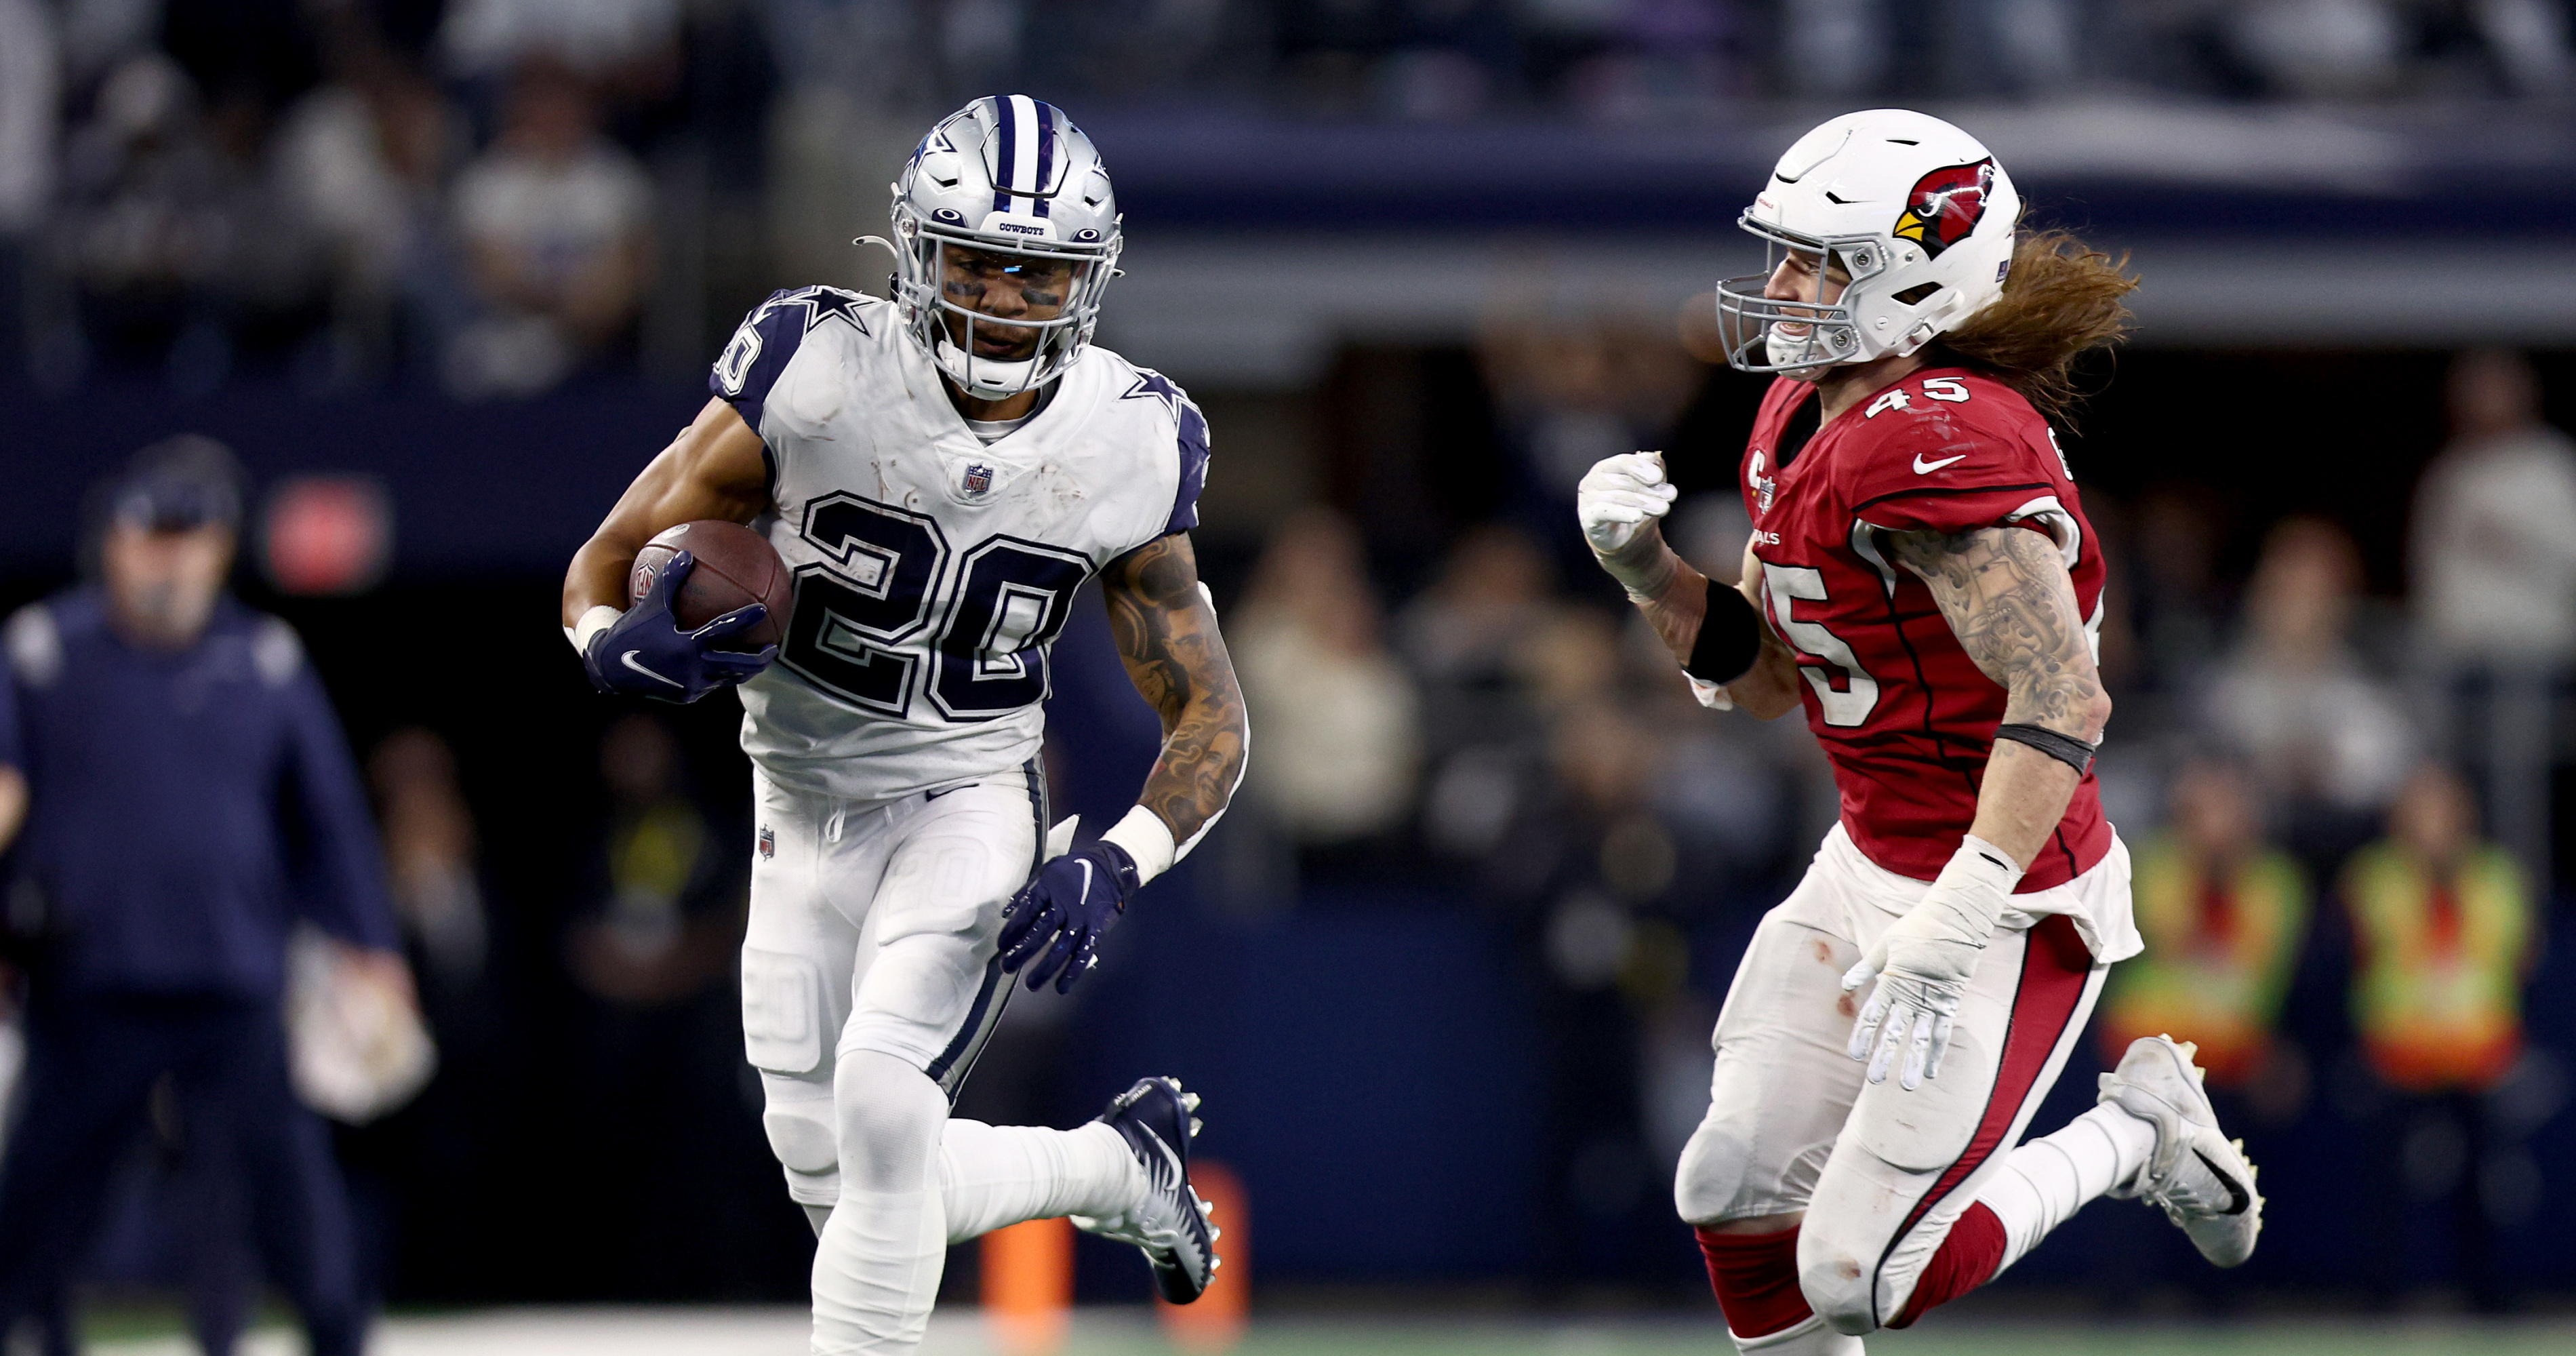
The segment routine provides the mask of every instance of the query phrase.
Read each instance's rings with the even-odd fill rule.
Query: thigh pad
[[[825,1030],[827,1006],[821,968],[810,958],[746,946],[742,953],[741,978],[746,1058],[753,1067],[772,1073],[795,1075],[811,1073],[821,1067],[831,1034]]]

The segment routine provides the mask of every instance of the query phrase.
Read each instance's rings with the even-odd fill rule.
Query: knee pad
[[[1811,1214],[1802,1226],[1797,1252],[1798,1284],[1809,1306],[1834,1332],[1863,1336],[1880,1326],[1875,1293],[1878,1256],[1874,1252],[1864,1258],[1847,1233],[1840,1234]]]
[[[765,1075],[763,1079],[768,1103],[761,1120],[771,1151],[782,1167],[791,1198],[802,1205],[827,1207],[839,1199],[839,1183],[834,1106],[828,1087]]]
[[[950,1111],[946,1096],[926,1074],[895,1056],[872,1050],[843,1050],[839,1059],[833,1094],[838,1154],[847,1186],[876,1191],[912,1190],[935,1181],[940,1131]]]
[[[1742,1128],[1714,1108],[1691,1135],[1679,1160],[1674,1185],[1674,1204],[1681,1219],[1696,1226],[1725,1222],[1741,1198],[1752,1155],[1751,1146]]]
[[[782,1166],[793,1172],[811,1175],[830,1173],[837,1167],[836,1133],[830,1101],[781,1105],[774,1103],[763,1113],[762,1124],[773,1153]]]

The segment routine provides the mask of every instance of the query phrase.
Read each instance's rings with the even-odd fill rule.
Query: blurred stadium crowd
[[[2097,99],[2563,100],[2576,87],[2567,8],[2557,0],[1969,0],[1933,7],[1868,0],[1189,0],[1093,6],[1028,0],[243,0],[7,0],[0,16],[0,223],[14,333],[42,383],[60,389],[93,372],[156,371],[184,390],[211,389],[236,370],[287,371],[310,390],[389,381],[434,383],[465,397],[540,391],[586,369],[687,369],[738,312],[730,305],[784,255],[816,185],[839,183],[851,128],[913,123],[992,87],[1039,85],[1091,115],[1141,108],[1452,123],[1499,116],[1650,126],[1710,121],[1766,100]]]
[[[1312,119],[1718,121],[1755,104],[2122,94],[2148,100],[2559,101],[2576,92],[2568,7],[2553,0],[1956,0],[1167,0],[1116,6],[1029,0],[0,0],[0,354],[49,399],[146,385],[186,400],[252,385],[287,398],[385,389],[479,402],[652,378],[684,394],[742,309],[877,218],[877,183],[849,184],[846,139],[908,140],[965,96],[1028,85],[1071,107]],[[1713,1008],[1756,915],[1782,893],[1836,811],[1829,777],[1802,725],[1703,712],[1585,554],[1570,511],[1575,480],[1598,457],[1658,444],[1689,464],[1674,542],[1711,574],[1730,575],[1748,524],[1727,484],[1757,385],[1702,363],[1664,327],[1555,318],[1490,322],[1471,344],[1349,346],[1317,393],[1206,396],[1219,454],[1204,546],[1259,732],[1245,800],[1186,873],[1146,901],[1233,927],[1445,909],[1501,936],[1519,1080],[1450,1073],[1532,1093],[1530,1148],[1526,1252],[1457,1250],[1436,1276],[1694,1285],[1663,1183],[1706,1098]],[[2118,708],[2101,765],[2106,806],[2135,849],[2146,958],[2121,970],[2103,1007],[2101,1049],[2162,1029],[2198,1042],[2278,1201],[2299,1202],[2301,1160],[2355,1164],[2399,1188],[2300,1222],[2288,1209],[2257,1282],[2333,1287],[2315,1256],[2361,1257],[2380,1296],[2447,1276],[2484,1304],[2576,1275],[2498,1253],[2570,1186],[2541,1145],[2563,1127],[2576,1006],[2525,990],[2547,953],[2576,626],[2576,447],[2563,432],[2565,359],[2480,349],[2411,369],[2442,390],[2448,433],[2370,461],[2378,525],[2258,509],[2208,484],[2122,471],[2087,500],[2115,560],[2101,656]],[[360,747],[442,1075],[415,1107],[342,1139],[397,1296],[464,1298],[801,1294],[803,1229],[780,1200],[742,1068],[732,960],[742,918],[744,806],[723,712],[603,713],[549,634],[529,643],[525,711],[468,710],[370,670],[359,614],[261,595],[299,621]],[[1068,1030],[1098,1030],[1157,949],[1143,917],[1081,1012],[1022,1004],[969,1093],[1043,1120],[1098,1100],[1055,1060]],[[490,1235],[555,1198],[553,1125],[615,1124],[584,1171],[655,1190],[582,1201],[587,1247],[532,1261],[536,1242]],[[1117,723],[1062,720],[1051,771],[1123,805]],[[132,1275],[182,1272],[133,1200],[105,1254]],[[1114,664],[1064,663],[1059,711],[1130,705]],[[505,601],[544,631],[546,582],[468,595],[451,617]],[[1315,1175],[1287,1158],[1242,1163],[1257,1193]],[[1282,1235],[1280,1274],[1348,1280]],[[2037,1260],[2016,1278],[2140,1284]]]

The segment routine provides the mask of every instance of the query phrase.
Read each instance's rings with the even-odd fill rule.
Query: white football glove
[[[1939,1072],[1965,987],[1975,970],[1981,952],[2023,873],[2000,848],[1970,835],[1916,906],[1884,931],[1861,960],[1842,977],[1841,988],[1850,993],[1875,977],[1878,982],[1855,1024],[1846,1050],[1853,1060],[1868,1060],[1867,1082],[1883,1083],[1891,1068],[1900,1068],[1900,1086],[1909,1092]]]
[[[1661,452],[1634,452],[1610,457],[1596,463],[1577,485],[1577,514],[1588,543],[1607,571],[1633,593],[1647,592],[1662,552],[1650,549],[1648,529],[1668,512],[1679,491],[1666,480]]]

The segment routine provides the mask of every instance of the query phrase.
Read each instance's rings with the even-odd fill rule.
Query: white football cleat
[[[2133,1179],[2111,1190],[2112,1197],[2143,1199],[2160,1207],[2213,1266],[2237,1267],[2252,1255],[2260,1231],[2263,1200],[2255,1188],[2256,1169],[2243,1153],[2242,1142],[2224,1138],[2203,1085],[2204,1072],[2191,1061],[2197,1046],[2160,1035],[2135,1040],[2114,1071],[2099,1076],[2100,1100],[2151,1123],[2156,1129],[2155,1151]]]

